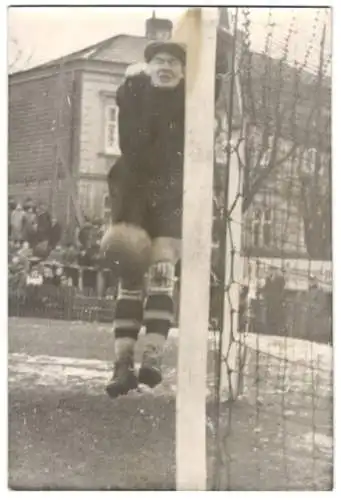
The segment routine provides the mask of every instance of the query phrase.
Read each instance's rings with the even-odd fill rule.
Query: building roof
[[[79,61],[106,61],[130,65],[136,62],[140,62],[143,57],[145,47],[148,42],[147,37],[122,34],[111,37],[92,45],[86,47],[80,50],[67,54],[61,57],[33,67],[29,69],[13,73],[11,76],[30,72],[31,73],[38,70],[51,68],[61,66],[68,63]]]

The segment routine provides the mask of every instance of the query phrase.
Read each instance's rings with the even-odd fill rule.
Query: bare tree
[[[298,203],[304,222],[304,233],[306,246],[308,253],[311,258],[331,260],[331,254],[331,140],[331,105],[330,92],[326,93],[323,88],[324,66],[324,51],[326,32],[326,26],[324,26],[320,47],[320,60],[318,76],[316,81],[315,104],[312,111],[313,118],[310,133],[314,140],[315,148],[310,148],[308,157],[301,167],[299,174],[300,186]],[[305,164],[307,168],[302,168]]]
[[[299,85],[298,75],[294,75],[294,71],[285,62],[285,55],[279,61],[268,58],[250,54],[245,57],[249,59],[241,79],[243,90],[245,120],[244,137],[244,156],[245,162],[242,166],[244,170],[244,188],[243,211],[245,212],[250,206],[255,197],[271,174],[295,155],[300,139],[297,132],[296,113],[299,98],[291,98],[292,87]],[[252,69],[258,66],[258,71]],[[252,64],[251,59],[256,59]]]
[[[324,58],[325,27],[321,39],[321,54],[318,72],[314,75],[306,71],[307,56],[301,65],[291,66],[287,64],[288,47],[291,34],[290,30],[283,44],[283,54],[281,59],[275,60],[270,58],[266,49],[263,54],[252,53],[246,36],[240,71],[240,79],[242,87],[244,132],[244,161],[239,160],[244,173],[243,212],[247,211],[258,193],[264,188],[275,190],[270,181],[279,173],[282,196],[295,205],[303,220],[305,245],[311,259],[331,259],[331,152],[330,93],[329,82],[325,83],[324,76],[326,66]],[[294,174],[296,189],[292,190],[293,178],[285,183],[285,170],[291,167],[296,164],[295,172],[288,173],[288,178]]]
[[[321,168],[321,155],[317,153],[313,164],[313,168],[311,172],[305,172],[300,175],[300,195],[297,201],[304,224],[304,235],[307,251],[311,259],[326,260],[331,260],[331,189],[330,166],[327,165]]]
[[[20,71],[24,70],[28,68],[32,59],[33,53],[26,50],[22,47],[18,40],[15,36],[9,36],[8,49],[8,70],[9,74],[15,73],[16,71]]]

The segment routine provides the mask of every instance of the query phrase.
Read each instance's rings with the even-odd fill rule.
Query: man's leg
[[[113,327],[115,338],[115,359],[113,376],[107,387],[107,393],[113,398],[127,393],[138,386],[134,370],[134,352],[137,339],[143,321],[143,302],[144,276],[148,269],[148,265],[144,269],[140,258],[142,253],[150,253],[147,243],[150,237],[143,229],[145,206],[143,192],[128,185],[122,165],[118,164],[109,174],[109,190],[112,209],[112,226],[104,236],[101,245],[103,252],[110,261],[116,261],[118,248],[122,253],[122,259],[118,258],[119,263],[118,270],[120,281],[115,308],[115,318]]]
[[[143,287],[142,283],[133,283],[121,280],[116,300],[115,317],[113,327],[115,338],[115,359],[113,376],[107,387],[107,393],[113,398],[127,393],[131,390],[137,388],[137,380],[134,370],[134,356],[135,346],[142,323],[143,317]]]
[[[163,352],[165,343],[174,318],[174,303],[173,303],[175,283],[175,267],[180,257],[181,251],[181,239],[166,237],[160,237],[153,240],[152,255],[152,265],[150,266],[148,280],[147,297],[144,314],[144,321],[146,328],[146,332],[145,345],[142,362],[139,374],[139,382],[154,387],[162,381],[161,365]]]

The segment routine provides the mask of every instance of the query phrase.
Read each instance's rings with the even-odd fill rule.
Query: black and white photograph
[[[141,6],[85,5],[7,5],[7,270],[7,390],[7,490],[16,491],[330,491],[334,489],[334,437],[332,185],[332,45],[333,11],[331,5]]]

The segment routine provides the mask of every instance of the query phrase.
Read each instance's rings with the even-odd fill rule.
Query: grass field
[[[136,393],[112,401],[104,394],[104,385],[110,374],[113,345],[110,327],[86,323],[9,318],[9,486],[17,489],[175,489],[175,412],[177,336],[170,337],[164,360],[165,382],[154,394]],[[243,396],[236,403],[224,405],[221,412],[221,445],[223,460],[220,469],[221,489],[246,490],[329,490],[332,486],[332,352],[329,346],[296,340],[251,335],[247,336],[248,358]],[[209,401],[207,406],[208,468],[208,488],[212,489],[213,441],[213,407]],[[213,343],[209,340],[208,387],[212,391]]]

